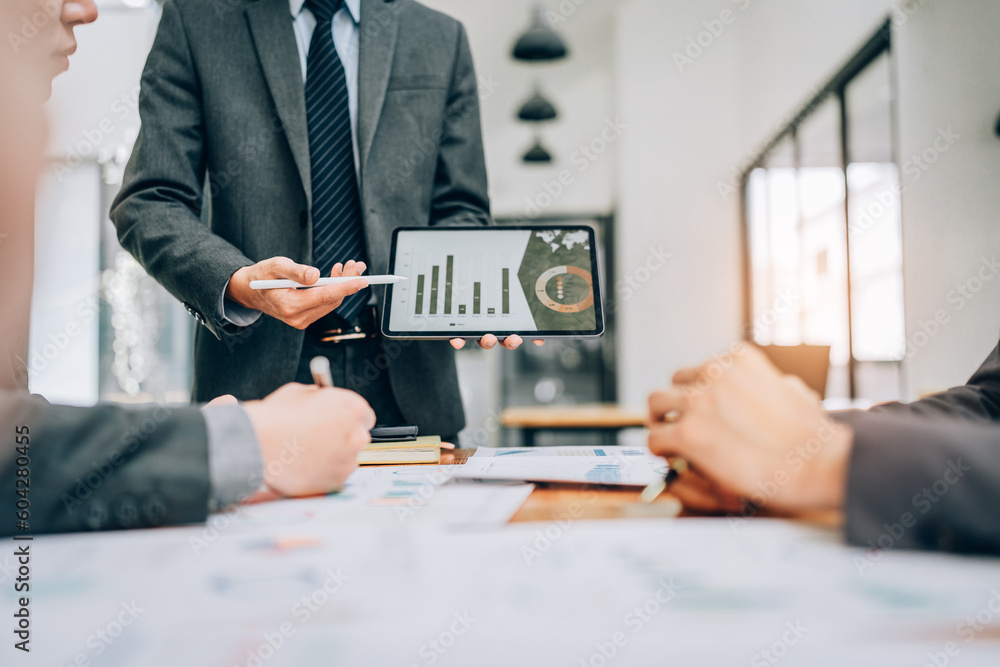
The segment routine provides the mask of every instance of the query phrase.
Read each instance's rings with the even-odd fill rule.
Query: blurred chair
[[[788,346],[768,345],[759,347],[782,372],[800,377],[810,388],[818,393],[823,400],[826,396],[826,389],[829,366],[830,346],[806,345]]]

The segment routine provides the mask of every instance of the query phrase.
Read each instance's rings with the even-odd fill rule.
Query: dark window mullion
[[[848,165],[850,161],[850,150],[849,146],[850,128],[846,100],[846,84],[836,92],[839,102],[841,124],[840,128],[841,136],[841,158],[844,186],[844,231],[845,245],[847,296],[846,308],[847,324],[848,366],[849,398],[853,400],[857,397],[856,384],[856,362],[853,349],[853,305],[851,267],[851,250],[849,216],[850,212],[850,191],[847,172]]]

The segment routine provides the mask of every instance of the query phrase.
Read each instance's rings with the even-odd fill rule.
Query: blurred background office
[[[501,410],[513,406],[612,403],[639,409],[651,389],[664,385],[674,370],[725,349],[736,339],[748,338],[808,366],[796,350],[816,350],[822,371],[811,375],[832,405],[912,398],[963,382],[994,345],[1000,328],[1000,211],[998,114],[1000,110],[1000,3],[990,0],[567,0],[489,2],[482,0],[425,0],[425,4],[461,19],[469,33],[478,74],[493,211],[498,223],[585,222],[599,229],[610,334],[600,341],[554,342],[513,352],[462,351],[460,369],[470,426],[462,437],[467,445],[511,442],[496,424]],[[98,400],[187,402],[193,319],[120,249],[107,215],[138,130],[139,77],[160,17],[154,0],[98,0],[103,19],[78,35],[80,46],[73,69],[57,81],[51,106],[53,165],[39,193],[37,274],[30,359],[31,388],[57,402],[86,405]],[[514,57],[515,45],[527,34],[535,47]]]

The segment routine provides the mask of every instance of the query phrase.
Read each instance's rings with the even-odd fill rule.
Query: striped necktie
[[[342,0],[307,0],[305,5],[313,14],[317,21],[308,52],[305,95],[310,147],[313,206],[313,263],[327,277],[335,263],[353,260],[367,262],[361,205],[355,165],[348,92],[344,68],[335,48],[332,32],[333,15],[341,8]],[[364,290],[346,299],[335,312],[349,322],[353,321],[369,299],[370,290]]]

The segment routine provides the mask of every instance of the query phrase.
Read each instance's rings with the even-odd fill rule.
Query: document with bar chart
[[[454,473],[455,479],[487,479],[517,481],[536,481],[582,483],[634,486],[646,486],[666,475],[668,463],[655,457],[548,457],[541,455],[537,457],[472,457]]]
[[[590,336],[603,334],[594,233],[588,226],[527,228],[444,228],[398,229],[394,234],[390,273],[408,279],[389,288],[383,330],[389,337],[471,337],[484,333]]]

